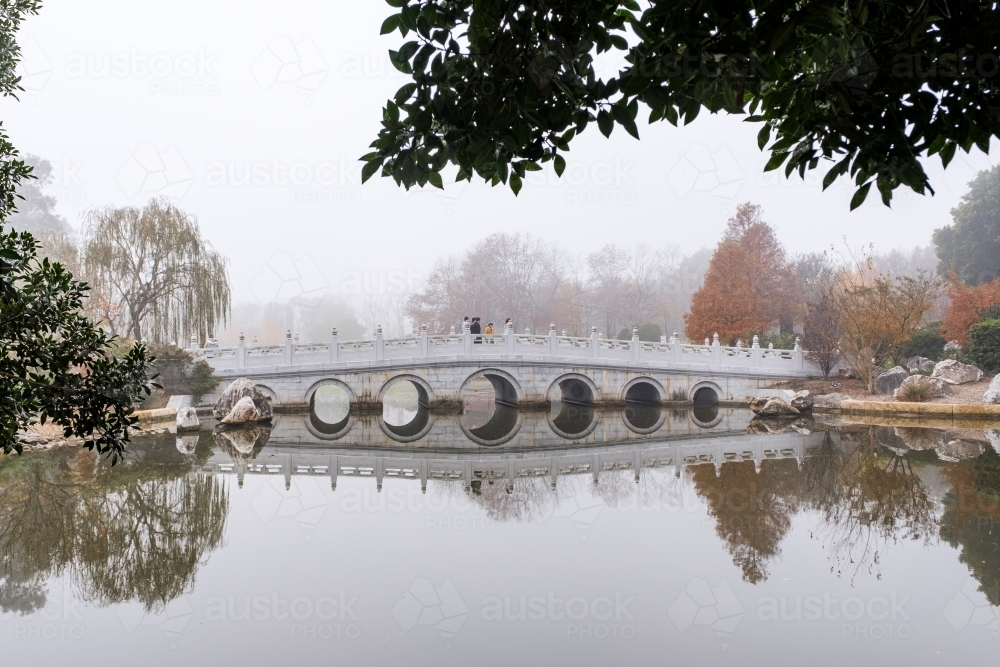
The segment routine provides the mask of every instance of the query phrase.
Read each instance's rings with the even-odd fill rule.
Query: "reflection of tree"
[[[941,522],[941,537],[955,548],[961,547],[960,560],[968,566],[992,606],[1000,606],[1000,455],[991,447],[987,447],[983,454],[976,459],[944,468],[944,475],[952,487],[944,499],[945,510]]]
[[[174,446],[174,435],[167,436],[112,469],[100,462],[88,451],[63,449],[0,460],[0,608],[25,613],[45,605],[45,580],[67,574],[83,598],[103,605],[136,599],[148,609],[160,607],[190,588],[202,559],[222,543],[228,511],[228,492],[223,483],[211,476],[187,476],[191,466],[200,464],[210,449],[205,441],[193,461],[185,462]]]
[[[889,544],[904,539],[928,541],[933,533],[934,525],[933,504],[922,481],[915,473],[909,460],[880,445],[875,438],[875,426],[859,434],[841,434],[844,441],[859,435],[857,445],[848,451],[836,446],[828,434],[823,443],[805,462],[808,504],[821,513],[825,533],[835,562],[856,564],[855,573],[863,568],[870,570],[878,565],[881,551]]]
[[[718,535],[727,543],[727,549],[743,572],[744,579],[753,584],[767,579],[767,563],[780,555],[779,543],[790,528],[790,518],[796,510],[800,488],[800,477],[794,460],[764,460],[758,474],[753,462],[731,462],[722,466],[721,472],[717,477],[714,465],[700,465],[690,468],[696,492],[706,500],[709,513],[716,518]]]
[[[506,522],[539,520],[551,513],[556,502],[556,495],[551,489],[547,478],[516,478],[512,486],[507,485],[506,480],[500,479],[494,483],[490,481],[472,481],[471,501],[485,509],[488,518],[499,523]]]

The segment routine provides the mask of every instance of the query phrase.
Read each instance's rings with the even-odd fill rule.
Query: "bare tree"
[[[429,276],[424,289],[409,300],[406,311],[416,326],[426,322],[433,331],[447,331],[450,326],[460,324],[464,316],[478,315],[499,324],[510,316],[518,325],[547,326],[547,319],[554,316],[566,268],[559,251],[528,235],[499,233],[490,236],[474,246],[461,257],[439,260]]]
[[[229,314],[231,293],[226,259],[212,249],[211,245],[201,237],[196,218],[177,208],[165,199],[153,199],[142,209],[133,207],[94,209],[86,215],[82,261],[85,277],[95,288],[96,295],[107,302],[98,309],[104,312],[113,331],[119,330],[134,339],[159,343],[184,340],[190,331],[203,341],[225,322]]]

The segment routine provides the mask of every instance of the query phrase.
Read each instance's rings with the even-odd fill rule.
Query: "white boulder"
[[[256,407],[253,400],[248,396],[244,396],[234,405],[232,409],[221,421],[222,424],[229,425],[252,424],[261,420],[261,416],[260,412]]]
[[[1000,404],[1000,374],[998,374],[993,379],[983,397],[983,402],[989,404]]]
[[[200,430],[200,422],[194,407],[183,407],[178,410],[176,418],[176,428],[177,432],[194,431]]]
[[[936,364],[931,377],[940,378],[950,384],[962,384],[981,380],[983,376],[983,371],[977,367],[965,364],[953,359],[946,359]]]
[[[214,418],[221,420],[232,412],[237,403],[244,398],[250,398],[259,413],[258,421],[270,419],[273,415],[270,398],[259,389],[253,381],[246,378],[238,378],[230,384],[220,396],[213,409]]]

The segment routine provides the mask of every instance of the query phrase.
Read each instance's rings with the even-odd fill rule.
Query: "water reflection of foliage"
[[[482,508],[490,520],[498,522],[540,522],[551,516],[562,501],[590,496],[612,509],[626,509],[634,507],[680,507],[682,502],[682,483],[666,470],[646,470],[637,484],[631,470],[602,471],[595,485],[589,475],[560,476],[557,487],[553,490],[550,477],[518,477],[511,486],[502,478],[491,484],[486,480],[472,482],[469,498],[472,503]],[[432,484],[435,491],[452,497],[465,496],[461,482],[437,482]]]
[[[991,447],[987,447],[983,454],[973,461],[945,468],[944,475],[952,488],[944,497],[945,510],[941,522],[941,538],[956,548],[961,548],[960,561],[967,565],[991,605],[1000,607],[1000,455]]]
[[[879,444],[873,427],[858,433],[843,433],[842,437],[846,446],[836,447],[828,433],[821,448],[805,461],[807,503],[823,517],[820,530],[829,546],[837,571],[841,572],[845,563],[855,565],[854,574],[862,570],[877,571],[881,554],[888,545],[903,540],[929,541],[936,531],[934,504],[910,460]]]
[[[707,503],[709,514],[715,518],[717,533],[724,541],[734,561],[741,569],[745,580],[753,584],[767,579],[767,563],[780,555],[779,543],[790,528],[792,516],[796,511],[801,490],[801,478],[794,460],[763,460],[759,474],[752,461],[725,464],[718,475],[713,464],[693,466],[691,472],[696,491]]]
[[[66,575],[82,599],[100,604],[140,601],[148,611],[162,606],[192,587],[199,563],[222,543],[229,504],[226,486],[214,476],[188,476],[189,472],[209,455],[211,445],[203,440],[194,457],[178,454],[172,435],[136,448],[138,453],[112,469],[86,450],[65,449],[0,459],[0,608],[25,614],[44,606],[46,599],[45,580]]]

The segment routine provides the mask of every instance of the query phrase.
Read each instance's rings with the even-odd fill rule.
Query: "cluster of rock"
[[[875,442],[887,447],[900,456],[904,456],[910,451],[933,451],[939,460],[953,463],[977,458],[983,454],[987,447],[1000,448],[1000,430],[986,430],[984,433],[989,443],[971,439],[967,436],[961,437],[947,431],[913,427],[882,427],[874,427]]]
[[[936,363],[923,357],[912,357],[906,361],[906,367],[897,366],[878,375],[874,381],[875,393],[881,395],[891,395],[897,398],[907,395],[906,388],[921,385],[928,385],[930,397],[939,397],[953,394],[949,385],[958,385],[981,380],[984,372],[975,366],[962,363],[954,359],[947,359]]]
[[[807,390],[796,392],[785,390],[783,396],[745,397],[750,408],[756,415],[764,417],[787,416],[795,416],[812,410],[814,403],[813,395]]]
[[[221,394],[213,409],[214,416],[225,426],[235,426],[265,423],[272,419],[273,413],[269,397],[258,388],[253,381],[246,378],[238,378]]]
[[[908,359],[905,363],[906,369],[911,373],[931,373],[935,367],[935,363],[933,360],[920,356],[915,356]]]

